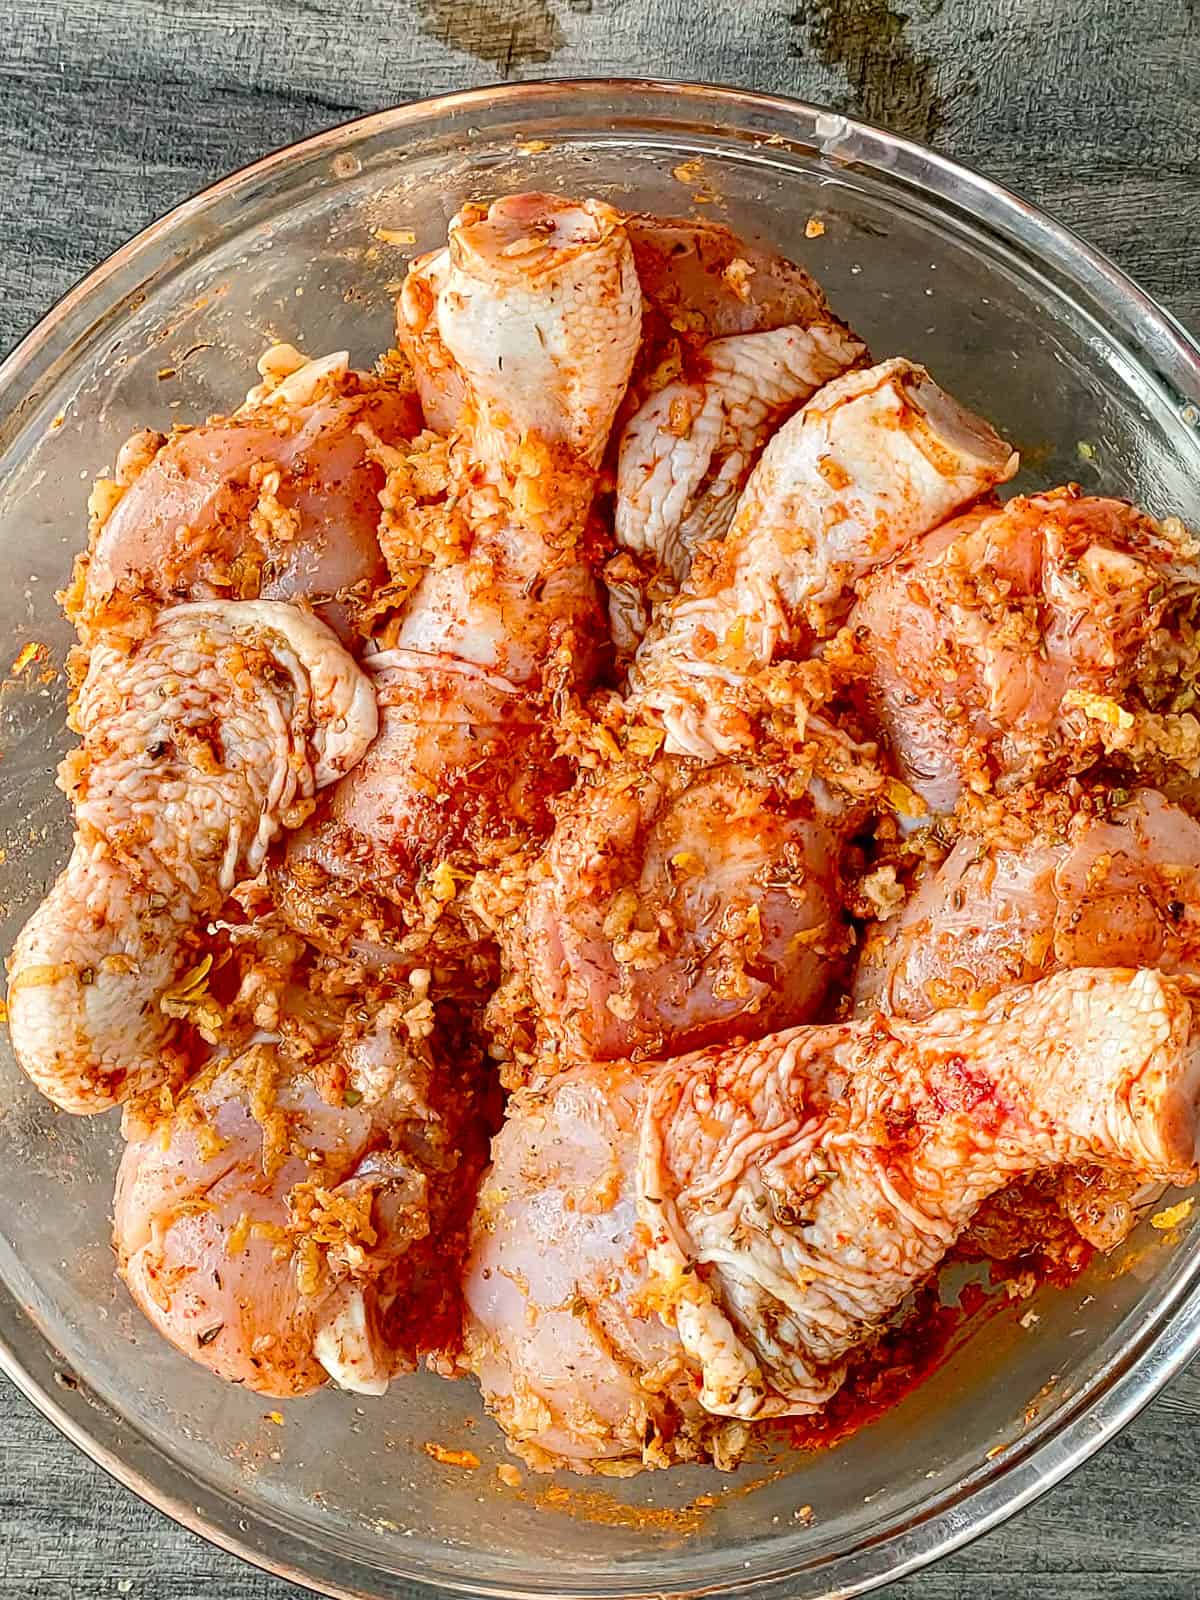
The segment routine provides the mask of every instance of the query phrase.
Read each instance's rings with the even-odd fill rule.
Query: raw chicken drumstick
[[[753,676],[784,656],[808,655],[812,642],[847,603],[851,582],[1014,473],[1017,458],[988,425],[956,404],[921,368],[899,358],[831,381],[774,435],[749,479],[727,537],[705,549],[677,597],[665,606],[639,650],[630,672],[631,704],[662,722],[666,751],[708,760],[743,752],[755,742]]]
[[[1195,982],[1200,976],[1200,824],[1155,791],[1086,786],[1074,781],[1051,793],[1026,790],[966,813],[964,830],[945,861],[923,879],[900,915],[871,925],[855,974],[854,997],[860,1014],[876,1009],[915,1020],[949,1005],[976,1005],[1000,991],[1073,967],[1148,967]],[[999,1197],[981,1212],[971,1232],[988,1254],[1013,1255],[1011,1218],[1039,1214],[1065,1218],[1082,1238],[1096,1248],[1111,1249],[1137,1225],[1139,1205],[1151,1198],[1140,1178],[1082,1167]]]
[[[302,994],[286,996],[282,1031],[263,1037],[232,1058],[216,1059],[193,1080],[166,1118],[128,1143],[117,1180],[114,1238],[122,1274],[139,1306],[163,1336],[215,1374],[265,1394],[287,1397],[308,1393],[331,1377],[355,1393],[381,1394],[392,1375],[413,1369],[418,1357],[458,1346],[461,1316],[456,1271],[476,1178],[486,1154],[467,1054],[433,1048],[431,1008],[421,997],[392,990],[355,1005],[340,1019]]]
[[[623,429],[619,449],[615,530],[619,545],[654,558],[656,568],[677,586],[686,577],[696,547],[707,540],[723,537],[733,517],[739,495],[763,445],[787,415],[823,385],[863,357],[866,347],[828,314],[807,326],[791,326],[710,341],[688,364],[687,373],[653,392]]]
[[[1076,489],[1065,489],[972,511],[935,531],[869,579],[850,622],[870,663],[866,699],[909,784],[935,811],[950,811],[965,788],[1011,787],[1024,778],[1080,772],[1107,753],[1127,760],[1151,782],[1164,773],[1200,770],[1200,723],[1188,714],[1198,670],[1190,635],[1173,626],[1200,586],[1200,546],[1175,523],[1158,523],[1125,502],[1081,496]]]
[[[366,750],[377,729],[377,714],[371,686],[329,629],[312,616],[280,601],[190,603],[161,612],[148,636],[130,647],[94,646],[73,713],[83,744],[63,762],[60,780],[72,799],[78,823],[70,862],[19,937],[9,959],[9,1016],[14,1052],[33,1082],[59,1106],[77,1113],[97,1112],[182,1071],[185,1059],[160,1000],[198,954],[191,931],[199,919],[213,913],[236,883],[259,872],[276,833],[303,820],[318,789],[341,778]]]
[[[935,1269],[986,1197],[1025,1174],[1084,1162],[1180,1183],[1195,1181],[1200,1045],[1189,1002],[1171,981],[1154,972],[1076,970],[999,997],[980,1010],[947,1010],[919,1024],[884,1020],[793,1030],[734,1051],[710,1051],[642,1069],[582,1067],[520,1094],[494,1144],[494,1166],[482,1192],[466,1286],[469,1360],[513,1446],[535,1465],[662,1464],[710,1450],[714,1420],[806,1414],[825,1403],[845,1378],[845,1358]]]
[[[431,566],[407,600],[393,647],[369,662],[383,712],[383,730],[366,767],[337,789],[289,850],[276,884],[286,916],[309,938],[338,946],[368,929],[375,948],[390,941],[426,965],[429,922],[477,869],[549,830],[548,798],[570,781],[565,762],[558,760],[549,714],[551,685],[587,684],[603,637],[603,615],[583,544],[599,461],[639,343],[640,295],[627,236],[616,213],[602,203],[528,194],[465,210],[454,222],[433,290],[420,263],[402,302],[409,350],[419,374],[432,344],[449,353],[469,395],[458,433],[450,442],[445,510],[462,536],[452,554]],[[458,943],[479,950],[478,929]]]
[[[850,943],[840,871],[843,844],[865,818],[862,763],[838,731],[805,714],[807,775],[785,769],[748,744],[755,727],[741,708],[747,679],[791,645],[794,630],[782,598],[817,600],[836,611],[852,576],[997,482],[1014,465],[1008,447],[908,362],[895,361],[832,382],[773,438],[744,493],[726,543],[709,546],[680,597],[668,604],[634,662],[632,705],[665,707],[666,750],[683,750],[690,760],[668,754],[649,764],[620,763],[579,786],[559,808],[558,823],[506,939],[508,966],[528,984],[542,1040],[576,1059],[658,1056],[811,1020],[816,1016]]]
[[[633,215],[625,219],[644,299],[642,347],[617,425],[615,529],[621,549],[604,567],[617,663],[625,667],[641,639],[653,609],[685,576],[695,543],[723,534],[755,457],[776,425],[820,384],[863,357],[865,347],[833,315],[818,284],[801,267],[711,221]]]
[[[398,304],[398,334],[413,367],[428,422],[437,432],[468,431],[480,463],[502,480],[506,448],[516,448],[528,434],[566,448],[559,464],[599,463],[636,354],[641,330],[640,295],[629,239],[618,212],[601,202],[532,193],[499,199],[489,208],[470,204],[451,221],[447,247],[413,262]],[[459,399],[449,408],[430,398],[441,372],[453,371]]]
[[[998,991],[1068,967],[1137,966],[1200,978],[1200,823],[1152,790],[1077,789],[1046,798],[1043,809],[1027,814],[1016,808],[985,834],[967,829],[941,866],[927,877],[897,919],[882,923],[859,964],[855,987],[857,1000],[907,1018],[920,1018],[946,1005],[972,1004]]]
[[[350,643],[360,631],[361,606],[389,577],[378,537],[384,470],[373,457],[376,441],[394,445],[418,432],[422,423],[412,388],[349,369],[345,352],[310,362],[289,346],[276,346],[259,363],[267,377],[235,415],[178,431],[168,439],[148,431],[133,436],[118,458],[116,478],[99,483],[93,497],[95,522],[89,550],[80,561],[66,608],[86,643],[111,628],[126,628],[148,609],[201,598],[306,600]]]
[[[702,346],[713,339],[755,333],[797,324],[805,327],[829,314],[822,292],[808,274],[773,251],[740,238],[724,225],[709,220],[617,213],[631,247],[642,298],[640,367],[653,372],[679,344]],[[434,310],[450,270],[452,246],[445,246],[413,261],[397,304],[397,339],[410,358],[428,426],[446,435],[457,427],[469,393],[462,372],[443,339]],[[517,197],[514,204],[536,203],[537,197]]]

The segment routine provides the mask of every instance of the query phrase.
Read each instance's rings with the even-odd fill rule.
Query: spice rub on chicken
[[[626,719],[653,723],[627,736],[626,749],[663,750],[648,762],[630,754],[586,775],[567,802],[505,941],[510,977],[501,1000],[527,989],[541,1040],[597,1060],[671,1053],[816,1019],[846,962],[854,938],[843,912],[842,856],[847,842],[890,790],[888,769],[826,707],[839,688],[835,669],[822,656],[809,602],[835,618],[849,609],[851,580],[905,537],[916,537],[965,500],[986,492],[1013,466],[1009,448],[915,367],[895,361],[834,381],[776,434],[742,495],[729,536],[700,547],[695,577],[662,606],[632,665]]]
[[[61,768],[77,826],[70,860],[9,956],[8,1010],[16,1056],[40,1090],[73,1113],[123,1108],[113,1235],[120,1276],[154,1328],[216,1377],[291,1400],[330,1382],[369,1397],[424,1361],[449,1378],[473,1373],[512,1446],[531,1466],[622,1474],[694,1460],[732,1468],[761,1430],[790,1417],[837,1419],[905,1339],[922,1342],[942,1263],[956,1253],[1069,1274],[1129,1234],[1154,1187],[1196,1179],[1200,724],[1195,714],[1200,546],[1180,524],[1068,486],[999,500],[1018,463],[1007,442],[906,354],[868,351],[801,266],[710,221],[625,214],[606,202],[537,192],[464,205],[442,246],[414,260],[397,298],[397,345],[370,370],[273,346],[243,404],[192,426],[135,435],[91,496],[89,540],[63,601],[76,630],[71,718],[81,744]]]
[[[1200,976],[1200,822],[1153,790],[1077,783],[1048,796],[1021,795],[1028,807],[985,805],[968,814],[961,836],[939,868],[929,872],[897,917],[882,924],[860,959],[855,988],[859,1004],[918,1019],[945,1005],[976,1003],[1001,989],[1030,982],[1059,970],[1081,966],[1153,967],[1172,975]]]
[[[203,949],[201,920],[212,915],[237,883],[260,872],[276,834],[305,820],[318,790],[342,778],[367,749],[377,730],[376,704],[369,683],[329,629],[310,614],[278,601],[213,601],[174,606],[160,613],[147,636],[131,644],[95,644],[72,712],[82,743],[63,763],[59,778],[75,810],[76,832],[71,858],[49,894],[27,923],[8,958],[10,1031],[16,1058],[41,1091],[66,1110],[96,1112],[187,1070],[187,1043],[162,1001]]]
[[[934,530],[869,579],[849,624],[869,662],[865,697],[907,780],[933,810],[949,811],[963,791],[988,792],[1039,774],[1044,782],[1085,770],[1104,755],[1158,781],[1200,774],[1200,722],[1190,710],[1198,669],[1192,616],[1200,573],[1200,544],[1173,521],[1158,522],[1124,501],[1090,497],[1071,487],[1014,499],[1001,508],[979,508]]]
[[[418,433],[422,420],[410,381],[351,370],[345,351],[312,361],[290,346],[275,346],[260,362],[262,380],[233,415],[175,429],[169,437],[148,429],[130,438],[117,459],[115,477],[98,481],[91,496],[92,536],[66,598],[68,614],[86,642],[110,629],[133,630],[158,608],[187,600],[216,599],[305,601],[351,645],[369,628],[370,608],[388,581],[388,565],[379,540],[379,495],[386,477],[378,452]]]
[[[276,889],[293,924],[318,941],[342,940],[346,926],[360,921],[398,959],[427,963],[431,944],[444,964],[470,969],[479,957],[480,923],[460,927],[458,885],[549,831],[548,799],[571,780],[554,744],[553,694],[590,685],[606,631],[589,550],[589,514],[599,463],[637,351],[642,303],[628,238],[617,212],[598,202],[533,195],[468,208],[451,223],[449,245],[436,262],[418,261],[400,302],[405,343],[425,394],[451,361],[464,397],[447,450],[437,515],[456,529],[408,596],[388,648],[371,663],[383,710],[382,737],[359,775],[337,789],[288,851]]]
[[[494,1165],[481,1194],[467,1282],[468,1358],[514,1448],[538,1466],[659,1465],[710,1453],[714,1423],[810,1413],[826,1402],[845,1379],[845,1358],[941,1260],[988,1196],[1025,1174],[1086,1163],[1161,1181],[1195,1180],[1200,1042],[1190,1001],[1158,973],[1080,969],[1000,997],[981,1009],[946,1010],[920,1023],[873,1021],[787,1031],[736,1050],[711,1050],[658,1065],[574,1069],[519,1094],[494,1147]]]
[[[753,676],[827,632],[854,580],[1013,473],[1016,463],[1011,451],[987,425],[962,409],[911,362],[896,360],[839,378],[818,392],[772,439],[744,490],[729,532],[705,551],[676,598],[666,604],[631,665],[630,685],[635,705],[662,723],[666,751],[708,760],[735,753],[753,743],[756,706]]]
[[[330,1379],[359,1394],[378,1394],[421,1359],[450,1360],[459,1344],[458,1272],[475,1181],[486,1157],[485,1116],[472,1047],[438,1021],[423,980],[418,987],[370,984],[352,999],[323,997],[300,985],[284,993],[275,1026],[238,1051],[215,1055],[179,1095],[144,1105],[133,1126],[117,1179],[114,1240],[122,1276],[139,1306],[164,1337],[219,1376],[275,1397],[302,1396]]]

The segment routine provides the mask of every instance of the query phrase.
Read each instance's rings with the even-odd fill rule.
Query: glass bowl
[[[1020,445],[1026,466],[1017,487],[1075,479],[1200,523],[1200,353],[1180,328],[1119,272],[1035,208],[931,152],[845,118],[781,99],[690,85],[607,81],[533,84],[481,90],[405,106],[323,134],[230,177],[144,231],[71,293],[0,368],[0,672],[34,641],[47,651],[0,687],[0,834],[5,948],[67,853],[68,815],[51,775],[66,742],[62,664],[70,637],[52,599],[83,539],[86,490],[130,431],[227,409],[252,380],[254,358],[270,339],[289,338],[315,353],[346,345],[365,364],[390,343],[391,290],[409,254],[438,242],[463,201],[527,187],[597,194],[631,208],[715,216],[803,261],[878,354],[908,353]],[[64,1432],[114,1475],[188,1526],[268,1569],[340,1596],[409,1596],[414,1579],[477,1595],[653,1595],[777,1588],[792,1598],[853,1593],[910,1570],[993,1525],[1060,1478],[1134,1414],[1200,1345],[1200,1256],[1190,1238],[1143,1229],[1066,1290],[1044,1290],[975,1319],[929,1379],[881,1419],[823,1453],[769,1452],[729,1478],[699,1467],[625,1481],[496,1477],[505,1453],[472,1388],[423,1374],[373,1402],[329,1391],[268,1416],[269,1401],[220,1383],[158,1340],[116,1284],[108,1238],[118,1135],[113,1119],[77,1121],[56,1113],[25,1084],[6,1052],[0,1066],[0,1120],[8,1156],[0,1166],[0,1356],[11,1377]],[[426,1442],[475,1451],[475,1471],[431,1460]]]

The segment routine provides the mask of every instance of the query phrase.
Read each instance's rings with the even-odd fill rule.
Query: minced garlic
[[[1151,1217],[1151,1226],[1160,1231],[1168,1231],[1180,1225],[1191,1215],[1195,1201],[1189,1198],[1158,1212]]]

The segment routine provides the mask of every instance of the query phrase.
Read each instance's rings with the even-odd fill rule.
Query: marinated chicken
[[[278,1028],[231,1056],[213,1058],[169,1108],[128,1142],[117,1178],[115,1240],[121,1273],[140,1308],[164,1337],[221,1377],[280,1398],[305,1394],[329,1379],[359,1394],[381,1394],[393,1376],[458,1345],[458,1303],[452,1271],[486,1146],[470,1074],[434,1047],[432,1005],[408,987],[334,1010],[302,992],[286,995]]]
[[[1030,983],[1052,972],[1082,966],[1152,967],[1169,974],[1200,979],[1200,823],[1151,789],[1079,788],[1065,795],[1047,797],[1024,815],[1011,808],[996,819],[990,808],[965,830],[939,869],[929,874],[897,919],[881,924],[878,940],[865,951],[857,971],[856,994],[861,1004],[916,1019],[947,1005],[972,1004],[1010,986]]]
[[[694,545],[726,531],[742,486],[771,431],[819,384],[865,356],[861,340],[835,318],[819,285],[797,265],[709,220],[634,216],[625,218],[643,295],[642,345],[618,420],[610,464],[617,483],[611,518],[620,550],[605,566],[614,652],[623,669],[641,641],[656,604],[673,592],[688,569]]]
[[[830,315],[822,289],[805,270],[770,247],[741,237],[723,224],[704,217],[670,218],[635,213],[624,217],[645,306],[645,353],[656,365],[665,346],[678,339],[700,341],[755,333],[792,325],[807,326]]]
[[[328,627],[290,604],[262,600],[198,602],[166,609],[144,638],[131,645],[96,644],[72,712],[82,745],[63,762],[59,780],[75,808],[76,830],[72,857],[47,897],[25,926],[9,957],[9,1024],[16,1058],[41,1091],[66,1110],[83,1113],[99,1111],[186,1070],[187,1044],[162,1001],[199,956],[203,937],[196,924],[216,911],[237,883],[260,872],[276,834],[305,820],[318,789],[340,780],[366,750],[377,732],[376,704],[368,681]]]
[[[556,830],[506,937],[510,991],[527,990],[540,1040],[580,1059],[661,1056],[816,1019],[853,945],[841,880],[842,850],[888,782],[885,768],[820,713],[833,681],[823,662],[788,662],[786,677],[765,677],[777,656],[811,654],[817,647],[810,611],[786,606],[785,596],[806,597],[837,615],[853,574],[888,552],[890,539],[919,535],[965,498],[984,492],[1012,467],[1011,452],[986,428],[907,363],[895,362],[833,382],[775,437],[744,493],[730,539],[701,548],[707,574],[666,606],[631,669],[633,715],[664,706],[665,751],[652,765],[627,761],[584,782],[560,809]],[[784,713],[793,723],[785,760],[766,750],[771,715]],[[836,506],[821,498],[836,484]]]
[[[390,943],[396,959],[475,968],[480,928],[459,929],[456,886],[549,830],[548,799],[571,780],[553,742],[552,690],[588,686],[597,664],[605,627],[586,547],[596,471],[639,344],[640,294],[630,244],[617,213],[599,203],[525,195],[466,210],[452,224],[444,260],[417,263],[400,303],[407,347],[425,395],[438,374],[453,370],[466,398],[448,447],[440,511],[443,548],[406,600],[392,646],[371,663],[384,713],[381,739],[359,775],[339,787],[291,847],[276,884],[280,902],[296,927],[325,946],[368,931],[376,953]]]
[[[653,392],[626,425],[620,441],[615,530],[620,545],[654,557],[657,571],[665,571],[677,585],[687,576],[696,547],[711,539],[723,537],[734,515],[739,495],[763,445],[791,411],[864,354],[864,347],[837,323],[826,319],[806,327],[794,326],[710,341],[693,360],[690,373]]]
[[[839,616],[854,580],[1014,473],[1017,459],[987,424],[963,410],[912,363],[895,359],[830,382],[773,437],[746,486],[727,536],[704,551],[677,597],[663,608],[629,671],[633,704],[662,722],[666,752],[710,760],[754,747],[758,709],[753,678],[782,657],[806,653]]]
[[[1074,785],[1051,794],[1019,793],[1005,807],[986,806],[969,816],[958,841],[940,868],[928,873],[899,916],[875,925],[861,953],[853,993],[860,1014],[876,1009],[916,1019],[949,1005],[975,1005],[995,994],[1064,969],[1107,966],[1152,968],[1194,982],[1200,975],[1200,824],[1155,791]],[[1028,1217],[1039,1214],[1051,1227],[1058,1216],[1089,1245],[1110,1250],[1136,1226],[1139,1203],[1153,1198],[1140,1178],[1085,1167],[1056,1177],[1053,1185],[1011,1190],[985,1206],[972,1228],[972,1239],[988,1255],[1006,1258],[1027,1249]]]
[[[107,629],[129,630],[158,608],[187,600],[238,599],[305,600],[351,644],[363,627],[363,607],[387,581],[389,570],[379,542],[379,496],[386,476],[373,451],[376,440],[392,446],[419,431],[422,422],[412,388],[350,369],[345,352],[311,362],[290,346],[274,347],[260,365],[264,378],[234,415],[176,431],[169,439],[148,429],[130,439],[118,459],[115,479],[101,481],[94,493],[94,532],[67,600],[68,613],[86,641]]]
[[[614,775],[577,790],[560,808],[555,832],[508,933],[509,966],[527,982],[542,1043],[569,1060],[657,1057],[813,1019],[846,964],[854,936],[842,908],[841,849],[864,812],[818,781],[790,797],[778,774],[743,762],[703,767],[668,758],[642,770],[620,767]]]
[[[693,1460],[732,1468],[763,1429],[852,1395],[934,1304],[943,1261],[986,1258],[1065,1277],[1127,1236],[1152,1192],[1197,1179],[1200,1006],[1200,544],[1180,523],[1066,486],[999,502],[1018,461],[1007,443],[908,358],[872,359],[803,268],[713,222],[623,214],[601,200],[526,193],[463,207],[442,247],[413,260],[396,303],[397,346],[368,371],[276,344],[231,414],[132,438],[91,494],[89,540],[62,601],[80,639],[70,665],[74,750],[59,772],[76,817],[71,858],[9,955],[8,1013],[16,1056],[34,1083],[65,1111],[123,1110],[114,1239],[120,1276],[155,1329],[215,1376],[283,1400],[333,1384],[372,1397],[423,1361],[447,1377],[475,1374],[513,1449],[533,1466],[621,1474]]]
[[[703,1052],[653,1067],[578,1068],[519,1095],[494,1148],[494,1165],[482,1192],[467,1280],[468,1357],[511,1443],[537,1465],[672,1461],[709,1453],[714,1422],[804,1414],[820,1407],[841,1386],[847,1357],[942,1259],[988,1195],[1027,1173],[1090,1162],[1148,1179],[1191,1182],[1196,1176],[1200,1041],[1190,1001],[1172,982],[1155,973],[1079,969],[999,997],[981,1009],[945,1010],[919,1024],[883,1020],[792,1030],[738,1050]]]
[[[933,810],[949,811],[965,790],[987,793],[1040,773],[1043,782],[1081,771],[1108,755],[1150,775],[1194,775],[1200,771],[1200,722],[1188,711],[1198,670],[1190,614],[1200,579],[1200,545],[1176,523],[1157,522],[1123,501],[1092,498],[1067,489],[975,510],[935,530],[868,581],[850,623],[870,663],[866,697],[907,781]]]

